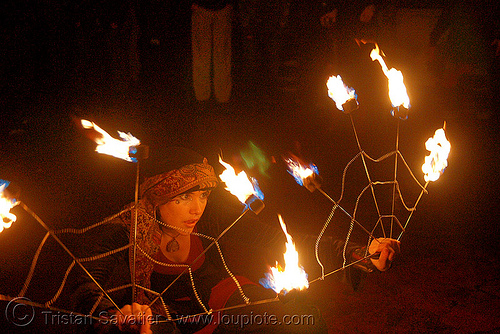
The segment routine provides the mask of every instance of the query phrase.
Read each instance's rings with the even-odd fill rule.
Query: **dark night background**
[[[344,167],[358,152],[349,116],[339,111],[327,97],[324,82],[329,75],[339,74],[357,91],[360,108],[352,115],[362,147],[371,157],[378,157],[394,149],[397,119],[391,117],[386,82],[379,65],[368,58],[372,45],[354,46],[351,60],[339,59],[338,49],[316,48],[311,40],[327,43],[332,36],[315,29],[312,38],[294,27],[294,6],[290,7],[290,19],[278,38],[276,71],[269,71],[269,35],[243,26],[245,16],[241,11],[235,17],[233,36],[233,98],[227,111],[214,106],[202,111],[193,102],[190,71],[189,4],[183,1],[143,2],[136,6],[127,1],[6,1],[0,5],[1,20],[0,75],[0,179],[9,180],[22,191],[19,198],[53,229],[88,226],[113,213],[134,198],[135,165],[95,153],[94,146],[77,127],[74,119],[89,118],[114,136],[117,130],[129,132],[156,151],[176,144],[200,150],[214,165],[220,152],[233,164],[243,165],[253,143],[271,163],[264,172],[255,166],[248,171],[259,180],[266,196],[266,208],[260,218],[275,225],[277,212],[282,214],[291,231],[318,233],[331,208],[329,202],[317,192],[311,193],[297,185],[279,162],[282,154],[292,151],[316,163],[324,180],[322,188],[337,199]],[[429,48],[429,36],[448,1],[387,1],[377,18],[374,36],[385,53],[387,65],[402,70],[412,106],[408,120],[401,121],[399,149],[420,182],[424,182],[420,170],[425,154],[424,141],[446,122],[446,134],[452,145],[448,168],[438,181],[429,185],[402,239],[402,256],[390,272],[368,276],[357,292],[341,288],[326,281],[311,287],[310,297],[322,310],[332,333],[370,333],[383,332],[496,333],[500,331],[499,229],[497,216],[499,177],[498,57],[489,72],[450,66],[452,59],[437,62],[444,47]],[[32,258],[46,231],[19,207],[14,210],[19,220],[0,234],[0,295],[17,296],[27,275]],[[42,304],[54,295],[70,260],[52,240],[44,249],[27,297]],[[20,328],[6,322],[4,311],[7,303],[1,301],[0,328],[4,332],[71,332],[71,325],[46,325],[40,308],[32,324]],[[349,178],[346,188],[354,191],[344,204],[349,211],[353,208],[355,197],[366,184],[364,172],[358,170]],[[419,193],[408,174],[401,172],[401,183],[410,204]],[[390,177],[391,163],[374,172],[375,177]],[[346,228],[337,225],[326,233],[346,235]],[[137,49],[130,48],[130,36],[138,32]],[[67,308],[67,290],[56,305]],[[482,12],[494,13],[498,25],[498,10],[486,6]],[[305,58],[297,49],[297,44],[309,52]],[[79,237],[67,239],[72,246],[78,245]],[[474,24],[493,24],[481,19]],[[484,52],[490,55],[494,51],[486,46]],[[477,4],[468,8],[475,14]],[[129,62],[131,54],[138,62]]]

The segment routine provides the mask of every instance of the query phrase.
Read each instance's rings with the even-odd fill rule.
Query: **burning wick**
[[[326,84],[328,88],[328,95],[331,99],[335,101],[337,109],[345,112],[346,113],[350,113],[358,108],[358,103],[356,99],[357,97],[354,89],[351,88],[344,84],[340,75],[335,76],[331,76],[328,80]]]
[[[4,191],[8,186],[10,182],[4,180],[0,180],[0,220],[1,218],[0,225],[0,233],[5,229],[10,228],[13,222],[14,222],[18,219],[14,214],[10,213],[10,210],[19,203],[14,199],[12,199],[5,195]]]
[[[221,157],[219,157],[219,162],[226,168],[219,177],[226,185],[225,189],[238,198],[239,201],[249,207],[257,214],[264,208],[264,202],[263,204],[264,195],[258,186],[258,182],[253,178],[249,178],[243,170],[236,175],[234,168],[229,164],[223,161]]]
[[[264,274],[267,277],[259,279],[259,283],[266,288],[270,288],[279,294],[285,294],[293,290],[306,290],[309,286],[308,278],[307,274],[299,264],[298,259],[298,252],[297,252],[291,236],[287,233],[287,229],[280,214],[278,216],[281,227],[286,237],[286,252],[283,254],[285,263],[284,267],[280,266],[278,262],[276,262],[276,267],[271,267],[269,272]]]
[[[396,116],[402,119],[406,119],[408,116],[407,112],[410,107],[410,101],[407,92],[406,87],[403,81],[403,77],[402,72],[394,68],[388,69],[387,65],[380,54],[380,50],[378,44],[375,44],[375,49],[372,50],[370,54],[372,61],[376,60],[380,63],[382,70],[388,79],[389,92],[389,96],[393,107],[393,116]]]
[[[137,162],[137,157],[130,157],[131,153],[134,154],[137,152],[137,148],[140,144],[140,140],[136,138],[131,134],[118,131],[119,136],[123,140],[119,140],[112,137],[105,131],[93,122],[81,119],[81,123],[84,129],[89,129],[93,130],[99,134],[94,140],[97,143],[96,152],[109,155],[131,162]]]
[[[311,163],[307,166],[301,162],[299,158],[293,155],[288,158],[284,158],[288,168],[288,172],[294,177],[296,181],[299,185],[303,186],[311,192],[312,192],[316,189],[320,188],[322,179],[319,175],[317,166]]]
[[[447,159],[451,149],[451,144],[447,139],[445,134],[444,127],[442,128],[436,130],[434,136],[428,139],[425,144],[426,149],[431,153],[425,157],[425,161],[422,166],[422,170],[424,174],[424,180],[427,182],[432,181],[436,181],[441,175],[444,171],[448,164]]]
[[[451,144],[446,138],[445,131],[444,131],[446,123],[442,126],[444,127],[436,130],[434,136],[428,139],[425,144],[427,150],[431,153],[425,157],[425,161],[422,166],[422,170],[424,174],[424,179],[426,183],[415,203],[414,208],[416,208],[429,183],[429,182],[438,180],[444,170],[447,166],[447,159],[451,149]],[[397,240],[399,241],[406,230],[406,228],[415,210],[412,210]]]

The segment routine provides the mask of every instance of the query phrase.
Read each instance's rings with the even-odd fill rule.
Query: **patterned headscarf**
[[[150,288],[150,279],[154,264],[151,257],[158,252],[161,238],[161,232],[157,222],[154,218],[156,209],[178,195],[191,190],[201,190],[217,187],[218,180],[212,166],[208,164],[207,159],[202,157],[191,151],[181,150],[176,157],[165,162],[159,162],[160,167],[165,168],[166,172],[146,178],[140,187],[141,199],[138,204],[137,236],[136,241],[137,246],[135,276],[136,284],[146,288]],[[151,299],[142,289],[138,289],[136,303],[148,304]],[[131,227],[133,227],[134,215],[132,211],[128,218]],[[132,243],[134,230],[131,228],[130,239]],[[131,260],[133,249],[130,249],[130,258]]]
[[[218,182],[212,166],[208,164],[207,160],[205,157],[202,163],[195,163],[183,166],[177,169],[171,170],[164,173],[146,179],[140,187],[141,197],[146,198],[152,205],[156,207],[164,204],[174,197],[184,192],[196,187],[201,190],[209,188],[214,188]]]

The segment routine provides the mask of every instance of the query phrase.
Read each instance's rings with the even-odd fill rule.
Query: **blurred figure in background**
[[[239,83],[244,86],[243,90],[247,93],[251,89],[251,96],[259,93],[270,94],[275,93],[280,85],[280,69],[283,57],[283,41],[284,29],[289,9],[289,1],[283,0],[275,0],[271,1],[259,0],[239,0],[237,8],[237,29],[235,42],[237,43],[235,50],[237,52],[238,62],[240,66],[238,74]]]
[[[494,0],[483,0],[479,1],[465,0],[459,0],[448,4],[444,9],[430,36],[430,45],[433,49],[433,54],[430,69],[440,82],[439,86],[443,87],[448,91],[452,90],[462,98],[453,100],[465,101],[465,105],[459,106],[465,109],[475,109],[477,118],[489,119],[492,115],[492,110],[499,105],[495,100],[498,93],[499,86],[498,82],[500,51],[500,45],[499,2]]]
[[[233,5],[231,0],[194,0],[192,6],[192,27],[191,35],[193,66],[193,84],[196,101],[200,104],[207,104],[212,95],[212,83],[213,85],[213,94],[217,103],[226,106],[230,99],[232,86],[231,71],[231,43],[232,13]],[[212,76],[212,67],[213,69],[213,79]]]
[[[377,32],[377,22],[375,18],[380,5],[379,1],[353,1],[349,2],[333,1],[317,1],[312,3],[300,1],[291,1],[287,25],[288,59],[296,59],[297,72],[299,89],[303,92],[307,104],[322,105],[329,102],[325,89],[326,80],[333,74],[339,74],[339,68],[345,73],[357,73],[361,57],[360,45],[356,43],[356,39],[361,40],[375,40]]]

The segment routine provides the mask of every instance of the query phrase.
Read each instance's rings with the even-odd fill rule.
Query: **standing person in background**
[[[469,0],[460,0],[448,2],[429,37],[429,44],[431,48],[431,58],[429,68],[438,80],[439,86],[445,88],[446,93],[453,92],[452,101],[461,103],[457,107],[465,111],[476,110],[476,117],[480,119],[489,119],[493,115],[492,110],[498,107],[499,75],[500,51],[500,23],[499,16],[500,8],[498,1],[490,0],[473,1]],[[455,96],[459,96],[458,100]]]
[[[233,5],[231,0],[194,0],[192,6],[192,27],[191,36],[193,64],[193,82],[195,97],[199,107],[206,107],[212,95],[212,83],[213,85],[213,93],[216,103],[226,108],[230,99],[232,86],[231,71],[231,43],[232,9]],[[210,72],[213,67],[213,80]]]
[[[136,14],[137,4],[134,0],[120,1],[110,1],[103,2],[104,9],[108,13],[106,16],[109,21],[109,32],[110,66],[111,86],[118,98],[121,98],[126,95],[130,87],[134,85],[139,79],[141,71],[141,63],[139,57],[138,40],[139,42],[139,27]]]
[[[317,106],[330,105],[331,101],[327,97],[325,85],[328,77],[335,73],[339,75],[339,69],[344,73],[354,73],[351,77],[356,77],[359,65],[365,56],[355,39],[374,39],[376,34],[376,13],[379,9],[379,1],[359,0],[346,2],[334,0],[316,1],[309,2],[298,0],[291,0],[288,20],[288,40],[290,55],[296,59],[299,87],[305,100],[301,98],[308,105],[312,104]],[[372,63],[366,54],[366,63]]]
[[[238,82],[245,85],[243,89],[246,93],[251,91],[251,95],[262,93],[266,95],[276,93],[281,83],[280,78],[283,55],[284,33],[290,3],[286,0],[239,0],[236,13],[238,30],[235,34],[237,46],[235,47],[236,57],[240,57],[237,63],[240,67],[238,74]]]
[[[385,6],[390,5],[391,1],[363,0],[345,2],[333,1],[329,7],[331,9],[320,18],[321,26],[325,28],[330,36],[330,40],[334,45],[333,57],[329,58],[337,70],[341,68],[346,77],[352,80],[363,77],[372,62],[369,57],[369,53],[373,48],[373,44],[364,45],[359,41],[378,42],[378,32],[377,15]],[[350,83],[359,87],[365,80],[364,78],[358,83]]]

